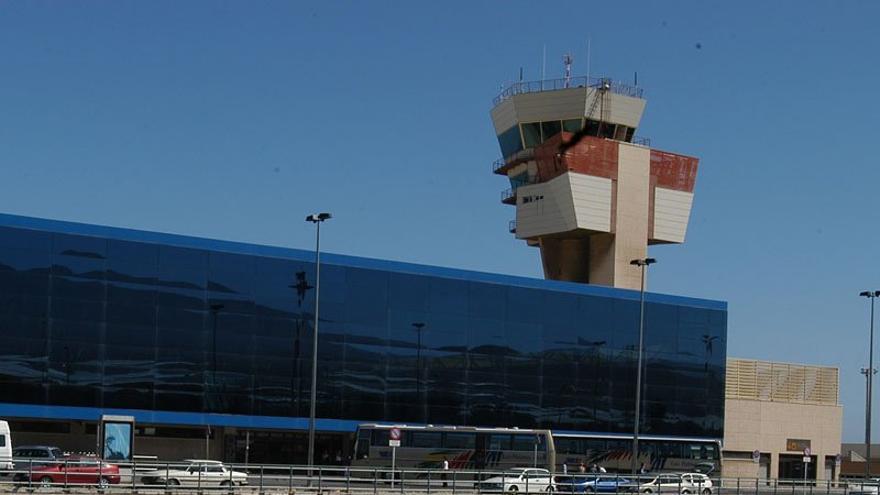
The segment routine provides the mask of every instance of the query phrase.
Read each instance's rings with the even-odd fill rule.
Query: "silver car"
[[[555,485],[548,469],[534,468],[513,468],[500,475],[489,478],[480,483],[480,487],[481,491],[492,491],[510,493],[525,492],[555,492]]]
[[[143,474],[142,479],[143,483],[147,484],[177,486],[238,486],[247,484],[247,474],[230,470],[219,461],[194,459],[185,461],[190,464],[183,469],[159,469]]]
[[[653,479],[640,485],[638,491],[645,494],[664,493],[679,493],[685,495],[711,495],[713,492],[713,483],[705,474],[697,473],[685,473],[681,474],[660,474]]]

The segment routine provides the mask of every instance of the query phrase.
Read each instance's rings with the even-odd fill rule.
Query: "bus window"
[[[495,451],[500,450],[511,450],[511,436],[507,434],[491,434],[489,440],[489,450]]]
[[[537,446],[539,451],[546,451],[546,442],[532,434],[514,434],[512,444],[511,450],[520,451],[534,451],[537,442],[541,442]]]
[[[647,454],[654,458],[660,456],[661,448],[661,442],[656,440],[648,440],[639,445],[640,454]]]
[[[682,445],[681,443],[673,441],[663,441],[660,446],[660,450],[662,457],[667,458],[683,458]]]
[[[411,431],[405,433],[405,440],[404,445],[409,447],[420,448],[439,448],[441,445],[441,432],[419,431]]]
[[[579,446],[579,439],[575,438],[557,437],[553,439],[554,441],[557,453],[566,454],[583,454],[582,450]]]
[[[612,439],[608,439],[606,446],[607,451],[612,452],[625,452],[630,450],[632,446],[632,442],[624,440]]]
[[[720,459],[720,456],[719,449],[718,445],[713,443],[710,447],[708,447],[710,451],[711,459]]]
[[[714,449],[704,444],[690,444],[689,447],[690,452],[689,453],[691,459],[706,460],[710,460],[714,459]]]
[[[449,432],[444,434],[443,445],[444,448],[453,449],[474,449],[476,442],[476,435],[472,433],[455,433]]]
[[[381,446],[388,447],[389,443],[389,431],[382,429],[372,430],[371,445],[376,446]]]
[[[583,453],[593,455],[606,452],[607,448],[607,442],[603,439],[586,439],[582,447]]]
[[[367,459],[369,456],[369,439],[358,439],[356,444],[355,459]]]

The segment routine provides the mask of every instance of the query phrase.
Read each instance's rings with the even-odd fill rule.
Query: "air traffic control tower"
[[[545,278],[634,289],[640,287],[640,268],[630,264],[631,259],[646,258],[648,244],[683,243],[686,234],[698,165],[698,158],[652,149],[648,142],[634,137],[646,103],[640,88],[617,83],[605,78],[568,77],[564,79],[514,83],[495,98],[491,114],[503,157],[493,164],[492,171],[509,179],[511,187],[502,193],[502,202],[516,206],[516,220],[510,223],[510,231],[530,245],[540,248]]]

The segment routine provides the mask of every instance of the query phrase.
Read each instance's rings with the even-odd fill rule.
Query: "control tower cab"
[[[493,164],[492,171],[509,179],[511,187],[502,193],[502,202],[516,206],[516,220],[510,223],[510,231],[530,245],[540,247],[545,278],[633,289],[640,287],[640,267],[629,264],[631,260],[646,257],[649,244],[680,243],[684,241],[691,209],[698,164],[698,158],[652,149],[648,142],[635,137],[646,102],[640,88],[625,85],[603,78],[569,78],[564,79],[514,83],[495,98],[491,114],[503,157]]]

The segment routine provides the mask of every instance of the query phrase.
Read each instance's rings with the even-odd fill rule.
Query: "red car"
[[[92,457],[84,457],[80,458],[68,458],[63,462],[35,467],[31,475],[31,482],[38,483],[42,486],[73,484],[89,484],[103,487],[120,483],[119,467]]]

